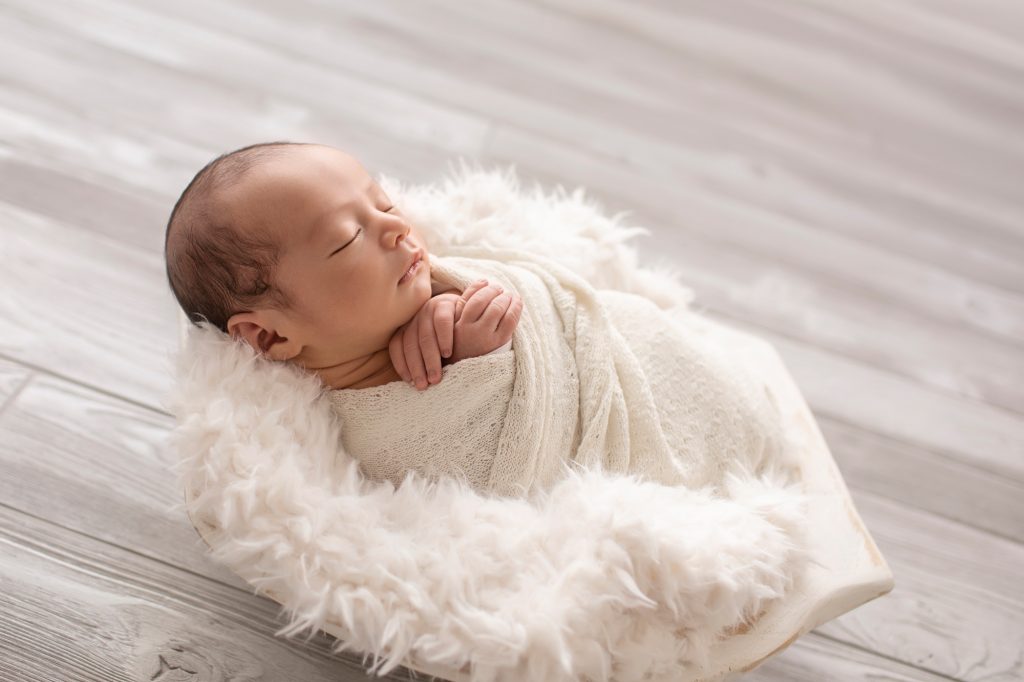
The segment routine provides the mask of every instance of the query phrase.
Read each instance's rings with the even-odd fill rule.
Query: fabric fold
[[[513,337],[514,352],[467,359],[444,368],[442,381],[422,392],[397,381],[379,388],[334,390],[330,398],[341,421],[344,443],[369,477],[399,484],[408,470],[430,477],[454,475],[485,494],[519,497],[554,484],[571,467],[627,474],[667,485],[720,486],[727,471],[761,471],[767,464],[779,464],[784,455],[779,416],[758,378],[709,346],[686,320],[696,315],[684,307],[664,311],[643,296],[596,288],[560,263],[529,252],[496,247],[464,247],[432,260],[432,277],[461,289],[482,277],[522,296],[524,311]]]

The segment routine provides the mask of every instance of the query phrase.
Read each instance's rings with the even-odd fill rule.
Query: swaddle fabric
[[[699,315],[682,306],[665,311],[643,296],[614,290],[597,290],[561,264],[533,253],[489,247],[459,249],[460,256],[433,257],[432,277],[460,288],[483,277],[523,296],[524,312],[513,338],[515,350],[468,359],[442,368],[443,380],[421,392],[399,381],[373,388],[333,390],[331,400],[339,417],[343,442],[368,477],[400,484],[406,472],[414,470],[428,477],[449,476],[463,478],[477,491],[521,497],[536,486],[549,487],[571,466],[631,474],[664,484],[719,488],[727,471],[760,473],[765,465],[782,465],[784,454],[780,418],[765,384],[740,361],[707,339]]]

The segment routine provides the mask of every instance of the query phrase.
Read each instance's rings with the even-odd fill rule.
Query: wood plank
[[[0,358],[0,415],[12,403],[14,398],[27,383],[32,373],[29,369],[18,363]]]
[[[853,250],[818,250],[820,269],[814,273],[778,256],[753,257],[729,244],[716,244],[692,238],[675,227],[679,219],[664,213],[637,220],[639,225],[654,225],[651,236],[641,241],[642,262],[667,262],[684,272],[684,280],[698,292],[698,303],[708,309],[719,310],[790,338],[796,339],[947,392],[1024,414],[1024,336],[996,338],[955,320],[900,304],[886,292],[830,275],[831,265],[848,260]],[[971,287],[924,277],[935,298],[958,299]],[[885,269],[887,258],[870,256],[861,261],[865,275]],[[904,270],[903,279],[913,283],[910,270]],[[1017,319],[1024,322],[1024,309]]]
[[[709,317],[762,336],[776,348],[815,414],[827,415],[896,440],[915,444],[934,454],[974,465],[981,469],[1017,482],[1024,480],[1024,421],[1017,415],[982,403],[955,397],[922,387],[907,379],[791,340],[718,312],[708,312]]]
[[[293,58],[261,41],[243,41],[225,33],[142,12],[131,4],[110,8],[118,14],[115,25],[108,25],[109,18],[69,2],[43,14],[27,3],[0,17],[0,27],[21,39],[2,46],[0,55],[26,65],[9,79],[11,90],[40,94],[52,101],[89,102],[88,111],[109,136],[122,129],[137,131],[161,147],[180,147],[179,139],[194,143],[197,148],[220,151],[266,139],[294,138],[360,148],[368,145],[378,157],[366,157],[369,162],[387,158],[389,167],[400,173],[408,162],[423,158],[424,146],[437,164],[439,153],[477,155],[489,127],[487,121],[468,112],[407,94],[378,79],[368,81],[311,60]],[[155,111],[164,112],[168,124],[154,134],[150,120]],[[102,75],[116,66],[120,77],[111,83]],[[87,125],[80,117],[70,117],[70,125]],[[162,171],[153,164],[145,170],[151,175]],[[116,163],[103,162],[116,176]],[[43,81],[28,74],[51,74]],[[218,63],[218,70],[210,71],[209,63]],[[188,164],[193,174],[201,165]],[[169,101],[167,91],[179,93]],[[122,121],[113,132],[109,126]]]
[[[977,6],[966,5],[956,0],[905,0],[905,3],[918,9],[925,6],[932,14],[942,17],[947,25],[952,25],[963,30],[970,30],[975,36],[976,43],[987,46],[990,51],[999,55],[1008,54],[1015,63],[1020,58],[1021,46],[1019,37],[1024,29],[1024,15],[1021,4],[1015,0],[987,0],[984,4],[984,12],[976,12]]]
[[[177,347],[177,305],[167,284],[162,256],[126,246],[105,237],[58,223],[0,202],[0,215],[5,243],[0,272],[0,288],[19,295],[0,297],[0,318],[6,323],[0,340],[0,355],[33,368],[57,374],[148,406],[159,407],[171,386],[171,351]]]
[[[861,680],[883,680],[894,682],[908,680],[936,682],[951,679],[899,661],[892,661],[855,647],[837,647],[835,641],[814,631],[800,639],[780,654],[773,657],[751,672],[742,675],[736,679],[743,682],[811,682]]]
[[[580,22],[593,22],[652,47],[687,70],[656,69],[650,76],[670,106],[688,104],[710,121],[746,122],[756,131],[766,120],[762,108],[776,111],[769,140],[795,143],[790,151],[825,161],[805,139],[826,127],[832,134],[820,141],[835,146],[854,141],[832,164],[840,164],[853,178],[870,178],[864,167],[873,165],[874,181],[897,195],[915,196],[947,211],[971,210],[992,219],[958,227],[961,236],[977,239],[1012,237],[1011,244],[1019,250],[1021,232],[1014,218],[1023,206],[1011,174],[1020,170],[1023,146],[1016,132],[1022,106],[1020,56],[1008,65],[984,59],[988,50],[981,40],[971,44],[976,51],[936,49],[926,41],[920,41],[907,18],[897,26],[882,13],[826,2],[779,5],[765,2],[690,2],[686,6],[634,7],[611,0],[559,0],[545,5]],[[723,89],[735,88],[748,106],[739,107],[722,96],[709,101],[686,97],[696,85],[709,81]],[[990,172],[978,173],[965,160],[983,161]],[[956,193],[935,192],[930,184],[957,186]],[[643,52],[625,49],[622,60],[634,59]],[[793,116],[814,120],[815,126],[799,126]],[[950,163],[933,163],[936,157],[949,159]]]
[[[201,147],[169,141],[143,122],[119,124],[113,132],[105,124],[92,124],[75,119],[68,111],[70,104],[37,97],[25,91],[0,90],[0,124],[8,133],[0,149],[0,201],[96,232],[151,252],[163,253],[166,225],[175,202],[196,172],[219,154],[258,140],[285,139],[333,144],[354,153],[375,176],[382,167],[389,174],[407,181],[412,177],[431,178],[443,170],[444,157],[427,147],[395,141],[379,141],[378,133],[326,117],[312,116],[300,125],[260,129],[240,125],[210,129]],[[110,148],[146,148],[152,153],[146,163],[95,163],[92,158]],[[76,149],[65,144],[67,137],[92,141],[88,150]],[[228,108],[219,101],[210,101],[209,108],[221,110]],[[51,201],[55,192],[66,199],[61,202]],[[79,208],[85,203],[94,209],[85,213]]]
[[[247,591],[245,582],[207,557],[207,548],[180,507],[184,500],[171,467],[178,456],[167,448],[167,434],[175,422],[172,417],[46,374],[39,374],[0,418],[0,439],[4,444],[0,458],[5,475],[0,478],[0,500],[13,507],[75,531]]]
[[[107,682],[190,680],[295,680],[356,682],[367,678],[359,656],[350,653],[331,655],[334,638],[321,632],[306,642],[301,638],[289,640],[273,635],[282,624],[276,603],[71,531],[0,505],[0,586],[5,597],[0,613],[0,678],[7,680],[92,680]],[[402,667],[381,680],[410,680],[407,671]]]
[[[43,53],[56,49],[66,57],[76,57],[75,63],[40,69],[61,74],[67,80],[82,74],[94,81],[103,77],[103,69],[114,63],[124,70],[118,83],[106,83],[113,90],[104,94],[141,115],[159,109],[167,100],[157,88],[137,92],[131,85],[157,75],[212,96],[227,85],[234,91],[240,124],[245,125],[243,104],[250,103],[268,85],[277,96],[286,96],[292,119],[304,119],[315,107],[317,114],[357,118],[361,123],[394,140],[427,141],[470,154],[479,150],[478,139],[488,126],[477,116],[410,96],[384,82],[370,83],[308,59],[297,59],[283,51],[267,49],[266,43],[240,40],[229,33],[150,14],[132,4],[105,4],[106,9],[118,12],[116,21],[94,10],[104,2],[89,8],[59,0],[44,12],[28,3],[17,4],[4,18],[10,28],[21,31],[38,64],[46,64]],[[226,129],[223,112],[205,111],[206,120]],[[95,100],[83,91],[88,82],[78,84],[76,100]],[[197,116],[203,115],[194,101],[186,111]],[[217,63],[217,70],[209,70],[210,63]],[[75,65],[92,74],[79,73]],[[343,96],[358,91],[359,97]],[[330,93],[338,93],[338,97],[324,97]]]
[[[816,631],[843,641],[855,642],[864,649],[958,680],[1014,680],[1024,678],[1024,630],[1020,626],[1024,603],[1024,588],[1020,580],[1020,567],[1024,557],[1024,546],[927,513],[910,509],[896,501],[851,488],[855,506],[893,571],[896,583],[892,592],[819,627]]]
[[[816,419],[844,479],[850,487],[888,499],[897,500],[914,508],[1024,544],[1024,483],[962,462],[935,451],[930,451],[903,441],[883,436],[820,413]]]

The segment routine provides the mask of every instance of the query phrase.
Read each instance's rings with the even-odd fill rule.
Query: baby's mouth
[[[398,282],[399,285],[403,284],[413,277],[421,266],[423,257],[421,252],[409,269],[403,275]]]

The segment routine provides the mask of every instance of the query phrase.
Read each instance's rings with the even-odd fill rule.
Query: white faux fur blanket
[[[214,557],[285,606],[291,622],[277,634],[291,636],[332,623],[342,634],[337,648],[374,654],[373,670],[383,675],[400,663],[439,666],[472,680],[694,680],[711,645],[724,630],[748,620],[787,593],[804,568],[804,497],[770,461],[760,477],[740,466],[717,477],[718,487],[689,488],[593,469],[569,471],[557,483],[534,486],[527,497],[487,496],[453,477],[431,481],[412,471],[400,487],[367,479],[344,446],[329,390],[293,366],[270,362],[206,324],[192,329],[176,360],[177,383],[168,405],[179,421],[171,436],[190,517],[198,524],[209,524]],[[693,297],[670,274],[636,267],[635,253],[622,242],[639,231],[624,228],[575,195],[520,194],[514,175],[464,171],[440,187],[406,188],[382,175],[381,184],[426,235],[432,253],[444,255],[479,247],[543,252],[556,259],[580,291],[608,288],[645,295],[665,310]],[[579,406],[583,422],[613,427],[581,439],[588,464],[599,464],[598,444],[612,448],[606,463],[625,462],[622,446],[636,433],[628,401],[639,395],[648,407],[653,403],[632,367],[618,365],[622,353],[608,347],[597,356],[618,374],[620,387],[580,384],[580,395],[598,402]],[[542,367],[515,336],[516,369]],[[548,418],[536,404],[519,407],[522,419]],[[663,443],[637,455],[665,457],[675,451]],[[640,422],[653,429],[659,414],[648,412]],[[628,349],[629,342],[612,334],[605,341]],[[543,393],[543,376],[533,387]]]

